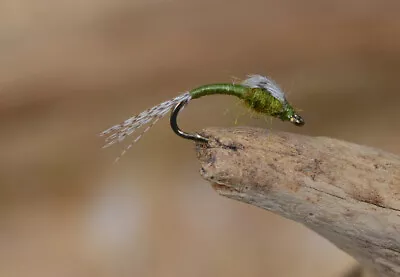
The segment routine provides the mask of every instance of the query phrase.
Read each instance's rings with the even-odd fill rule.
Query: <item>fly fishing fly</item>
[[[238,97],[251,110],[258,113],[278,118],[284,121],[288,121],[297,126],[301,126],[305,123],[303,119],[287,101],[284,93],[278,85],[271,79],[260,75],[249,75],[248,78],[239,84],[225,83],[204,85],[187,92],[172,99],[164,102],[128,119],[121,123],[113,126],[101,133],[100,136],[106,136],[104,148],[122,141],[142,126],[148,125],[138,136],[133,139],[116,160],[116,162],[153,126],[163,117],[172,110],[170,121],[171,128],[178,136],[195,141],[207,142],[208,139],[196,133],[190,134],[183,131],[178,127],[177,121],[177,117],[181,109],[187,105],[192,100],[205,96],[217,94],[230,95]]]

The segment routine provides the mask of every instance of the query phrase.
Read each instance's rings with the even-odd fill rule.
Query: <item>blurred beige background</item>
[[[273,128],[312,135],[329,136],[375,147],[400,154],[399,134],[400,8],[400,2],[367,0],[349,1],[288,0],[284,1],[172,0],[75,0],[69,1],[29,0],[1,0],[0,8],[0,276],[75,276],[130,276],[153,277],[235,276],[332,277],[343,276],[355,266],[355,262],[328,242],[299,225],[262,210],[217,196],[207,182],[200,178],[192,143],[173,135],[165,118],[125,155],[118,166],[112,166],[112,162],[122,149],[118,147],[102,151],[103,140],[96,135],[106,128],[184,91],[206,83],[231,81],[233,77],[243,78],[248,73],[258,73],[271,76],[287,91],[289,100],[300,109],[307,123],[302,129],[278,122],[250,118],[232,97],[217,96],[196,100],[180,116],[182,128],[195,131],[208,126],[226,126],[243,125]]]

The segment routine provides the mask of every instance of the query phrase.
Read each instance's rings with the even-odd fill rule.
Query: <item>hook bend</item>
[[[170,121],[170,125],[172,129],[175,133],[176,134],[181,137],[187,139],[200,142],[208,142],[208,139],[196,133],[192,134],[187,133],[181,130],[178,125],[177,122],[177,117],[181,109],[185,108],[183,107],[188,103],[187,99],[186,101],[182,101],[177,104],[173,109],[171,113]]]

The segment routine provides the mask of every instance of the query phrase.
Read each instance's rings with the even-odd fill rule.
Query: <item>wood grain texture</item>
[[[198,158],[201,164],[201,175],[213,184],[214,189],[221,195],[260,207],[301,223],[326,238],[365,265],[376,270],[382,276],[400,276],[400,157],[380,150],[326,137],[312,137],[263,129],[243,128],[226,129],[212,128],[204,130],[201,134],[211,140],[207,143],[198,143],[196,147]]]

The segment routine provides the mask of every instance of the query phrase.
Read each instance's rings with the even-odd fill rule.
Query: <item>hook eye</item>
[[[290,123],[291,121],[294,125],[298,126],[302,126],[306,123],[305,122],[302,117],[297,114],[294,114],[290,119]]]

